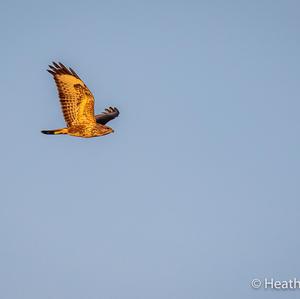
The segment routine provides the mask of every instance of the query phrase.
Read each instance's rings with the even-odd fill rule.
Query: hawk
[[[106,135],[115,131],[105,124],[119,115],[119,112],[117,108],[113,107],[106,108],[105,111],[98,115],[94,115],[94,98],[92,93],[72,68],[68,68],[61,63],[57,63],[53,62],[53,65],[49,65],[48,72],[53,75],[58,91],[61,106],[63,114],[67,127],[53,130],[42,130],[41,132],[45,134],[52,135],[67,134],[73,136],[87,138]]]

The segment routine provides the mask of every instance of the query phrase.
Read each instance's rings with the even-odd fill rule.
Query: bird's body
[[[102,113],[98,115],[94,115],[94,98],[91,92],[84,83],[74,71],[65,67],[62,63],[57,64],[53,61],[53,66],[49,64],[50,70],[47,71],[52,74],[56,83],[58,89],[60,101],[64,117],[67,127],[65,128],[53,130],[43,130],[42,133],[50,135],[68,134],[72,136],[88,138],[106,135],[114,132],[113,129],[105,125],[109,121],[120,115],[118,109],[110,107],[108,108]]]
[[[69,128],[68,129],[68,134],[72,136],[81,137],[94,137],[106,135],[114,131],[110,128],[106,126],[100,125],[95,122],[94,124],[83,124],[75,125]]]

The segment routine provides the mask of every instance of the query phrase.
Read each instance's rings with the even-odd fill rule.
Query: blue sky
[[[299,189],[299,122],[300,34],[299,1],[113,1],[7,1],[1,4],[1,91],[2,116],[0,221],[0,297],[4,299],[107,299],[252,298],[297,298],[298,292],[253,290],[249,285],[251,279],[264,277],[281,279],[300,278],[298,227],[300,218]],[[64,123],[53,80],[46,70],[50,61],[60,61],[76,70],[96,97],[95,109],[98,114],[109,105],[119,107],[120,117],[109,123],[116,133],[100,138],[83,139],[66,136],[48,136],[40,134],[40,130],[63,127]]]

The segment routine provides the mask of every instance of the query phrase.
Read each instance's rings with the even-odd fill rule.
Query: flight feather
[[[94,98],[91,92],[85,84],[76,73],[75,71],[70,68],[69,69],[61,63],[57,63],[53,62],[53,65],[49,65],[49,69],[47,71],[53,75],[58,91],[59,96],[64,118],[68,127],[70,127],[77,124],[94,123],[96,122],[94,114]]]

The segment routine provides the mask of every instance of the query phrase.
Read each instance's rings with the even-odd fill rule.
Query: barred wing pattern
[[[56,64],[58,63],[53,62],[53,66],[49,64],[49,68],[47,71],[52,74],[56,83],[59,95],[61,105],[65,121],[68,127],[71,127],[72,125],[94,123],[96,122],[94,114],[94,97],[90,91],[84,83],[75,72],[75,71],[70,68],[65,67],[62,63]]]

